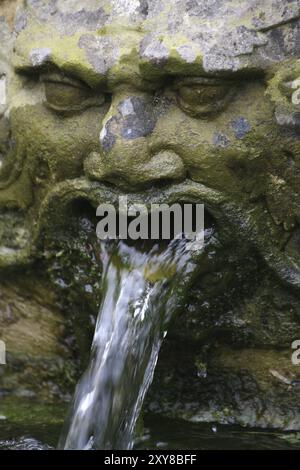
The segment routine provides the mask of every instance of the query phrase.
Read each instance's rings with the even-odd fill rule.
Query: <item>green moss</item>
[[[293,90],[284,84],[292,82],[300,77],[300,66],[299,61],[294,59],[290,59],[281,63],[278,67],[274,68],[273,73],[273,77],[268,81],[267,95],[276,106],[280,106],[285,108],[290,111],[295,111],[295,107],[292,102],[291,97],[292,93],[296,90]]]

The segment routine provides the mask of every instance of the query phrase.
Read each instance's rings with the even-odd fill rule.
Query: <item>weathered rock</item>
[[[6,365],[1,365],[0,382],[0,395],[22,396],[31,398],[42,397],[47,400],[52,399],[66,400],[70,397],[70,389],[74,386],[78,374],[69,340],[71,333],[67,320],[59,310],[54,307],[55,303],[46,283],[39,281],[33,276],[19,276],[15,274],[11,278],[7,276],[6,281],[1,281],[0,288],[0,336],[6,346]]]
[[[273,369],[292,382],[299,379],[299,369],[291,363],[291,343],[300,337],[299,320],[300,258],[299,241],[300,203],[299,189],[300,179],[300,14],[298,1],[258,0],[247,2],[212,0],[87,0],[28,0],[25,8],[22,2],[11,2],[9,14],[17,7],[13,32],[0,18],[0,264],[4,295],[16,299],[18,312],[24,295],[21,280],[30,273],[30,279],[38,279],[41,269],[55,295],[40,313],[35,288],[24,303],[24,316],[28,315],[26,330],[43,327],[46,333],[40,344],[21,329],[22,321],[3,327],[3,337],[23,334],[21,354],[33,355],[40,350],[35,364],[41,364],[45,356],[54,365],[68,352],[58,352],[60,335],[55,326],[62,313],[77,334],[81,351],[88,352],[93,319],[100,301],[101,265],[94,230],[93,211],[101,201],[116,203],[119,195],[126,193],[134,202],[187,201],[204,203],[216,226],[215,242],[186,308],[175,322],[166,346],[174,355],[163,353],[153,389],[151,407],[165,413],[197,420],[213,420],[294,429],[300,428],[296,386],[289,388],[269,372]],[[24,389],[38,393],[51,393],[46,386],[33,386],[32,375],[15,372],[1,377],[9,390],[22,381]],[[55,372],[49,373],[50,381],[60,381],[64,370],[53,365]],[[181,365],[177,367],[173,337],[181,347]],[[0,13],[7,17],[7,1],[0,3]],[[76,348],[71,345],[70,355],[75,361]],[[30,366],[22,359],[20,368]],[[16,294],[14,283],[22,289]]]

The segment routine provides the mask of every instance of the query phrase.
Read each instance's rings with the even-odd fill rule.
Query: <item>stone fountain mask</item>
[[[300,26],[298,1],[264,0],[241,2],[234,0],[90,0],[85,2],[74,0],[29,0],[17,12],[13,34],[1,21],[0,72],[0,149],[1,153],[0,194],[1,217],[0,224],[0,266],[13,266],[26,263],[36,255],[42,234],[67,216],[69,204],[79,198],[89,200],[95,207],[102,201],[115,201],[118,195],[128,193],[134,202],[159,200],[163,202],[185,200],[204,203],[219,223],[252,245],[283,281],[298,288],[300,284],[299,231],[300,210],[299,197],[300,173]]]

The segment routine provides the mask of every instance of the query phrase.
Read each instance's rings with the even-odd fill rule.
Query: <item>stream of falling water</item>
[[[133,447],[134,430],[147,390],[151,384],[160,348],[171,317],[180,304],[197,267],[197,263],[193,262],[193,251],[185,239],[171,241],[163,251],[157,245],[145,252],[119,241],[103,242],[102,247],[103,274],[102,281],[103,300],[98,315],[88,368],[78,383],[69,415],[58,447],[62,449],[129,449]]]

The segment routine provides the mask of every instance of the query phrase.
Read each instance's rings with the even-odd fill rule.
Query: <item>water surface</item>
[[[211,424],[198,424],[186,422],[182,420],[175,420],[152,414],[146,414],[143,419],[144,429],[141,437],[135,440],[134,449],[141,450],[145,449],[152,450],[166,449],[171,450],[221,450],[225,449],[242,450],[268,449],[272,450],[283,449],[289,450],[300,449],[300,433],[284,433],[266,430],[258,430],[229,426],[223,426]],[[67,405],[58,403],[48,404],[21,398],[0,398],[0,405],[0,450],[44,450],[55,449],[61,430],[65,414],[67,410]]]

